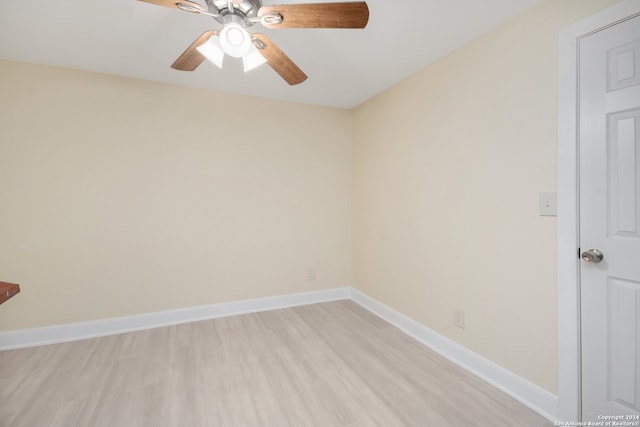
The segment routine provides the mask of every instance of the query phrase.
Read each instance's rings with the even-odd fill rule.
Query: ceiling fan
[[[277,73],[290,85],[296,85],[306,80],[307,76],[287,55],[264,34],[250,33],[246,29],[257,23],[269,29],[298,28],[365,28],[368,22],[369,10],[366,2],[357,2],[294,4],[267,6],[262,6],[262,0],[205,0],[206,8],[191,0],[138,0],[145,2],[179,10],[190,13],[210,16],[224,26],[220,31],[213,30],[205,32],[186,49],[170,67],[184,71],[194,71],[206,58],[221,68],[225,54],[234,57],[242,58],[245,72],[266,62]]]

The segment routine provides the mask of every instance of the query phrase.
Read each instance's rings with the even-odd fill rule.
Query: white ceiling
[[[175,71],[169,65],[204,31],[221,27],[213,18],[190,14],[135,0],[53,0],[38,1],[4,0],[0,2],[0,58],[86,70],[267,98],[342,108],[354,107],[542,0],[367,0],[370,11],[369,25],[363,30],[293,29],[269,30],[258,24],[250,28],[250,32],[264,32],[310,77],[298,86],[289,86],[267,65],[244,74],[240,60],[227,57],[223,71],[206,61],[194,72]],[[324,2],[328,0],[264,0],[263,4]]]

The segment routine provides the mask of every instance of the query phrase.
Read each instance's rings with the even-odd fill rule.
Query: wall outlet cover
[[[454,309],[454,326],[456,326],[464,330],[465,326],[464,311],[458,308]]]
[[[540,193],[539,198],[539,212],[540,216],[557,216],[557,193]]]

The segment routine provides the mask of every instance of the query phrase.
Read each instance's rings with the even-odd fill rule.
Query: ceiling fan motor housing
[[[262,6],[262,0],[206,0],[206,2],[210,12],[224,16],[235,15],[244,18],[252,18],[257,16],[259,10]],[[253,24],[243,19],[246,26]]]

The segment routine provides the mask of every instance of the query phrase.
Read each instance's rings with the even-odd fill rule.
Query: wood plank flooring
[[[147,426],[151,427],[252,426],[432,426],[436,427],[459,426],[548,426],[552,423],[476,377],[451,363],[351,301],[338,301],[192,323],[75,342],[0,352],[0,427]]]

